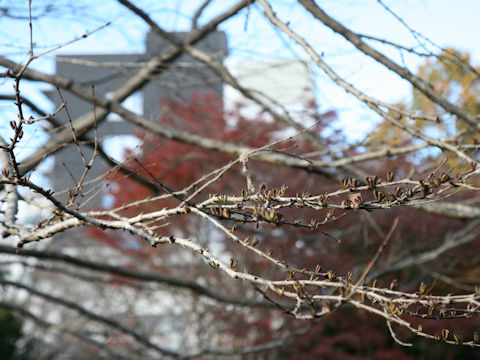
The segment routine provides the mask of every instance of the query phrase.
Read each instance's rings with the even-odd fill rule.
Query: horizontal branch
[[[91,270],[109,273],[141,281],[153,282],[169,286],[190,290],[201,296],[207,297],[222,303],[245,307],[259,307],[274,308],[270,303],[261,301],[252,301],[244,300],[238,297],[231,297],[219,294],[206,287],[201,285],[194,281],[183,279],[177,277],[164,275],[156,273],[150,273],[137,270],[130,270],[126,268],[87,260],[80,258],[60,253],[25,249],[19,249],[3,245],[0,245],[0,253],[4,253],[26,257],[34,257],[40,259],[45,259],[63,262],[80,267]]]
[[[42,298],[48,301],[74,310],[88,318],[113,328],[132,337],[137,341],[147,347],[155,350],[163,355],[175,358],[180,358],[179,354],[173,351],[161,347],[153,343],[145,336],[111,318],[95,313],[72,301],[62,298],[54,296],[33,288],[33,287],[23,284],[11,281],[0,279],[0,285],[6,286],[5,285],[14,287],[19,289],[23,289],[34,295]]]
[[[14,312],[20,315],[24,318],[28,318],[41,327],[46,328],[53,328],[72,336],[79,340],[104,350],[110,354],[110,356],[115,356],[115,358],[120,358],[125,359],[132,360],[131,355],[127,356],[127,355],[115,349],[113,349],[103,343],[86,336],[80,332],[70,329],[64,325],[56,324],[47,321],[37,316],[28,310],[21,306],[10,303],[4,301],[0,301],[0,308],[6,309],[6,310]]]
[[[338,175],[333,172],[328,170],[323,162],[317,166],[314,162],[278,153],[270,153],[265,150],[260,153],[256,153],[256,149],[247,146],[243,146],[230,142],[226,142],[197,135],[186,131],[170,128],[162,124],[157,123],[146,117],[135,113],[122,106],[119,102],[107,99],[99,95],[95,95],[95,105],[106,108],[122,117],[126,120],[152,133],[167,139],[197,146],[202,148],[236,156],[244,154],[249,154],[250,159],[288,167],[303,169],[313,173],[319,174],[329,178],[338,179]],[[25,79],[49,83],[53,85],[62,87],[66,86],[73,93],[83,99],[92,102],[91,93],[79,86],[74,84],[72,79],[66,77],[55,75],[50,75],[34,70],[26,69],[23,75]],[[23,161],[19,166],[20,172],[25,173],[33,169],[42,159],[51,153],[45,151],[47,144],[39,149],[35,154],[44,154],[42,155],[35,155]],[[11,68],[19,65],[4,58],[0,57],[0,65]],[[73,124],[76,131],[85,121],[81,119],[90,115],[87,114],[75,120],[80,122]],[[66,129],[62,131],[68,132],[68,137],[65,141],[70,139],[72,133],[71,129]]]
[[[427,202],[415,204],[411,205],[417,209],[434,214],[456,219],[476,219],[480,218],[480,207],[459,203],[448,202],[440,201],[434,202]]]

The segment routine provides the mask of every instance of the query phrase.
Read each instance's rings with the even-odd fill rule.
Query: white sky
[[[55,5],[67,4],[74,12],[60,12],[34,22],[34,41],[40,51],[96,28],[107,21],[114,22],[111,26],[83,40],[62,49],[35,62],[31,67],[54,73],[54,54],[81,53],[121,53],[142,52],[144,48],[144,36],[148,29],[146,25],[123,7],[111,0],[99,2],[94,0],[75,1],[69,0],[58,0]],[[270,2],[282,20],[290,21],[290,26],[308,39],[317,50],[324,53],[324,59],[349,81],[370,95],[387,102],[408,101],[412,91],[407,83],[366,57],[360,54],[342,38],[315,21],[293,1],[276,0]],[[480,42],[478,38],[480,31],[480,0],[406,0],[402,1],[384,0],[387,4],[414,29],[426,36],[441,47],[451,46],[468,51],[473,55],[473,64],[480,63]],[[307,59],[306,54],[296,46],[285,46],[285,35],[279,35],[261,15],[258,6],[252,6],[245,30],[246,12],[219,27],[227,33],[230,54],[227,65],[243,59],[300,58]],[[326,0],[318,2],[329,15],[342,22],[354,31],[392,40],[407,46],[417,45],[410,33],[374,0]],[[352,140],[359,137],[375,120],[374,115],[361,106],[358,101],[330,82],[322,72],[314,67],[316,95],[321,111],[337,110],[340,116],[339,125]],[[134,1],[168,30],[186,30],[190,24],[190,13],[204,0],[169,0],[159,1]],[[26,21],[13,21],[5,17],[0,17],[0,54],[18,61],[25,61],[28,43],[28,26]],[[40,105],[50,111],[51,105],[39,91],[40,87],[25,82],[23,88],[27,97],[40,101]],[[0,133],[5,133],[9,121],[15,114],[12,104],[0,103]],[[234,3],[229,1],[216,0],[210,5],[199,23]],[[407,55],[404,60],[414,73],[421,60]],[[0,93],[11,93],[12,81],[0,79]],[[402,61],[397,51],[374,44],[378,49],[383,50],[398,61]],[[26,0],[19,0],[14,4],[27,4]],[[42,0],[33,0],[33,4],[40,4]],[[25,151],[30,147],[26,143]]]

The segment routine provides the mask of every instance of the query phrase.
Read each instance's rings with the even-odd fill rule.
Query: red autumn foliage
[[[265,250],[270,249],[286,263],[303,268],[313,268],[320,263],[325,270],[331,269],[344,277],[349,271],[362,269],[371,258],[395,217],[401,217],[400,228],[376,265],[381,270],[384,263],[401,253],[423,251],[436,246],[444,240],[445,233],[463,228],[466,224],[403,207],[384,211],[336,213],[338,220],[320,228],[320,232],[300,227],[282,227],[277,229],[271,224],[261,225],[256,229],[260,247]],[[341,308],[326,318],[314,323],[311,330],[306,334],[294,337],[288,346],[262,355],[267,359],[444,359],[448,356],[461,356],[466,359],[473,354],[468,348],[449,348],[447,353],[441,343],[434,343],[426,354],[418,346],[413,350],[401,347],[393,341],[384,321],[364,312]],[[282,126],[261,113],[254,118],[244,116],[241,106],[229,111],[223,111],[222,101],[212,94],[197,94],[187,103],[164,100],[161,105],[165,113],[158,121],[167,126],[210,138],[238,143],[255,148],[285,137]],[[144,141],[139,154],[128,152],[129,167],[155,183],[161,183],[174,191],[181,189],[232,160],[230,156],[199,149],[192,145],[152,137],[143,130],[135,134]],[[251,309],[246,312],[218,311],[219,304],[209,304],[197,310],[202,317],[199,327],[209,331],[213,329],[223,335],[222,346],[242,345],[246,347],[271,341],[287,335],[293,330],[310,325],[285,315],[279,315],[279,310]],[[151,259],[149,246],[142,241],[125,235],[120,240],[117,234],[93,229],[92,234],[109,246],[120,247],[141,262],[142,267],[186,277],[193,280],[201,278],[220,292],[253,296],[251,289],[218,276],[206,265],[192,261],[187,267],[178,268],[166,261],[160,266]],[[287,185],[292,193],[310,192],[318,194],[338,188],[337,184],[318,176],[249,160],[248,165],[255,187],[263,183],[272,188]],[[112,206],[116,207],[155,195],[151,189],[124,175],[118,174],[112,180],[109,191],[114,200]],[[246,180],[240,166],[234,166],[195,200],[200,202],[208,197],[208,192],[223,194],[241,194],[246,188]],[[431,280],[428,269],[419,273],[415,266],[398,271],[387,273],[378,280],[387,286],[394,278],[404,288],[416,292],[420,280]],[[238,248],[216,233],[217,240],[207,239],[207,243],[221,243],[225,252],[241,258],[248,263],[253,272],[266,273],[275,271],[270,264],[249,254],[238,254]],[[203,231],[205,225],[199,220],[186,217],[178,217],[159,227],[159,234],[189,234]],[[411,165],[403,155],[373,163],[367,171],[384,177],[389,168],[405,174]],[[304,154],[316,150],[300,136],[275,145],[275,150],[296,155]],[[123,213],[127,216],[175,205],[179,200],[171,197],[125,209]],[[284,219],[306,223],[320,215],[309,210],[295,208],[282,211]],[[321,118],[314,132],[330,131],[335,117],[330,112]],[[458,332],[473,333],[471,322],[455,323]],[[427,321],[426,326],[439,333],[446,321]],[[430,286],[441,293],[449,293],[449,285],[434,282]],[[350,199],[357,209],[363,200],[362,194],[350,194]],[[346,141],[335,131],[328,146]],[[155,256],[173,256],[172,250],[161,248]],[[456,264],[461,249],[457,249],[447,255]],[[410,335],[396,328],[399,337]],[[207,313],[216,314],[208,320],[202,316]],[[416,342],[415,337],[405,340]]]

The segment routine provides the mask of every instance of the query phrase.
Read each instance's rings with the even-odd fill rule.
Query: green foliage
[[[23,336],[23,330],[22,332],[23,322],[21,318],[10,311],[4,309],[0,309],[0,359],[5,360],[23,360],[34,359],[28,354],[30,353],[28,344],[22,349],[17,348],[17,343]]]
[[[4,309],[0,309],[0,359],[15,359],[16,346],[15,345],[17,341],[22,335],[22,321],[12,313]]]

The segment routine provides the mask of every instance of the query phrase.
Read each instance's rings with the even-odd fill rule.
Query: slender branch
[[[306,51],[312,59],[333,81],[339,85],[346,91],[352,94],[392,124],[406,132],[412,136],[420,139],[431,145],[450,151],[455,154],[460,158],[465,160],[473,164],[477,164],[477,161],[460,150],[455,146],[430,137],[426,135],[416,128],[403,123],[387,112],[381,109],[381,105],[374,99],[368,96],[339,76],[305,40],[298,35],[283,22],[279,20],[266,0],[259,0],[263,7],[266,15],[272,23],[280,28]],[[318,9],[322,19],[328,16],[321,11],[315,3],[305,0],[298,0],[302,3],[308,3],[312,6],[307,9]],[[466,113],[471,119],[473,124],[473,117],[462,109],[460,109],[462,113]],[[451,105],[456,109],[457,105]],[[355,35],[357,39],[360,36]]]
[[[0,300],[0,308],[6,309],[17,313],[26,318],[30,319],[40,326],[44,328],[50,329],[57,329],[64,333],[68,334],[80,340],[81,341],[94,346],[98,348],[106,351],[110,356],[114,356],[118,358],[127,359],[132,359],[131,354],[128,355],[121,352],[108,346],[103,343],[92,338],[86,336],[80,332],[72,330],[65,326],[60,325],[49,322],[37,316],[28,310],[23,307],[6,302]]]
[[[371,57],[398,75],[406,80],[431,100],[435,103],[439,105],[447,111],[457,116],[464,121],[480,130],[480,125],[473,115],[464,109],[450,102],[444,97],[434,91],[433,87],[424,80],[413,74],[406,68],[402,67],[386,56],[373,48],[361,39],[362,37],[328,15],[312,0],[298,0],[313,16],[335,32],[341,35],[363,53]]]
[[[242,95],[251,100],[260,106],[274,118],[280,120],[297,131],[302,134],[316,147],[322,149],[326,148],[324,143],[319,136],[314,133],[308,128],[306,128],[301,124],[293,119],[282,105],[277,103],[275,105],[284,110],[282,115],[277,111],[254,92],[242,86],[239,82],[227,68],[208,54],[180,40],[160,27],[157,23],[153,21],[149,15],[134,5],[128,0],[117,0],[127,7],[140,17],[150,26],[153,31],[175,46],[182,49],[192,57],[202,62],[216,73],[218,77],[239,91]],[[343,167],[352,174],[356,176],[364,177],[367,175],[361,170],[353,167],[348,164],[344,164]],[[336,154],[330,153],[330,155],[336,158]]]
[[[74,310],[86,317],[120,331],[125,334],[129,335],[142,344],[156,351],[161,354],[175,358],[180,358],[179,354],[173,351],[161,347],[153,343],[145,336],[111,318],[93,312],[76,303],[69,300],[51,295],[38,290],[24,284],[0,279],[0,284],[5,286],[6,285],[25,290],[32,294],[45,299],[49,301]]]
[[[192,19],[191,23],[192,21],[191,29],[196,29],[198,28],[198,24],[197,23],[199,18],[202,14],[203,12],[206,8],[211,2],[211,0],[204,0],[203,2],[194,13]]]
[[[96,271],[105,272],[137,280],[144,281],[153,282],[178,288],[187,289],[192,291],[199,295],[207,297],[222,303],[245,307],[257,307],[274,308],[268,302],[242,300],[238,297],[231,297],[220,294],[194,281],[183,279],[173,276],[169,276],[156,273],[145,272],[138,270],[130,270],[124,267],[91,261],[61,253],[40,251],[36,250],[24,249],[17,250],[16,248],[3,245],[0,245],[0,252],[3,253],[26,257],[34,257],[40,259],[45,259],[64,262],[73,265],[87,269]]]
[[[133,93],[141,88],[150,81],[153,75],[158,73],[164,71],[166,65],[179,57],[183,52],[181,48],[173,47],[152,58],[145,67],[141,69],[120,88],[115,91],[110,99],[97,95],[95,100],[97,106],[103,108],[96,111],[97,125],[102,122],[114,107],[118,109],[121,107],[120,103]],[[56,133],[48,142],[43,145],[31,156],[22,162],[21,172],[26,173],[31,170],[41,161],[47,156],[58,150],[60,146],[73,140],[73,135],[70,129],[65,128]],[[20,71],[24,78],[30,78],[25,74],[27,72],[36,77],[35,81],[41,81],[53,84],[71,92],[84,99],[90,101],[91,97],[90,91],[80,86],[67,77],[51,76],[34,71],[25,67],[21,67]],[[226,11],[216,17],[196,31],[189,34],[186,39],[186,43],[193,44],[203,39],[206,35],[215,30],[218,25],[233,16],[248,4],[248,0],[241,0],[235,4]],[[94,115],[92,111],[80,117],[73,122],[73,126],[76,131],[76,135],[83,134],[89,129],[93,127],[94,119]],[[8,67],[14,71],[18,71],[19,65],[8,60],[0,56],[0,65]],[[130,111],[130,119],[134,113]],[[149,119],[144,120],[151,123]],[[118,114],[123,116],[126,114]]]

